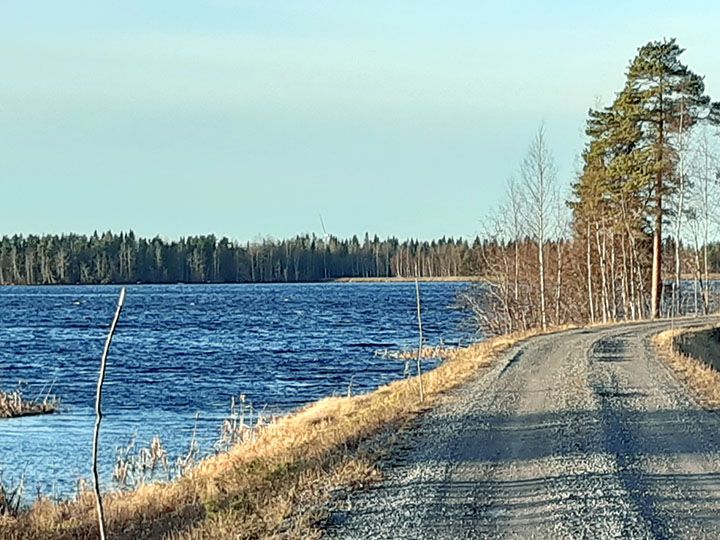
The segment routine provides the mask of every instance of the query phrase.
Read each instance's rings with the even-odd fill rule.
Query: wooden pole
[[[94,485],[100,540],[106,540],[105,529],[104,512],[100,488],[98,469],[98,452],[99,434],[102,417],[102,392],[106,369],[107,360],[113,336],[124,304],[126,293],[125,288],[121,288],[119,297],[115,314],[107,337],[102,355],[99,375],[97,385],[95,408],[96,419],[93,437],[92,462]]]
[[[419,345],[417,357],[417,369],[419,385],[420,398],[420,402],[424,402],[424,393],[421,364],[423,343],[423,336],[421,312],[421,308],[419,284],[419,273],[417,263],[416,266],[415,278],[416,300],[419,334]]]

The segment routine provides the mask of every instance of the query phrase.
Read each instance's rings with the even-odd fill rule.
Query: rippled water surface
[[[259,408],[279,414],[333,393],[346,393],[351,380],[354,391],[366,391],[403,375],[403,363],[374,356],[375,349],[413,347],[417,342],[414,283],[391,284],[213,285],[129,286],[126,304],[111,352],[104,395],[105,419],[101,439],[103,477],[107,488],[116,449],[135,435],[139,444],[147,444],[154,435],[161,436],[172,457],[186,452],[197,414],[200,446],[209,451],[229,406],[231,396],[243,393]],[[0,388],[12,389],[22,382],[26,395],[35,397],[49,382],[62,401],[62,414],[0,421],[0,473],[9,480],[23,475],[28,489],[66,495],[74,491],[76,479],[89,476],[95,386],[100,355],[120,288],[114,286],[0,287]],[[462,314],[451,308],[458,289],[466,285],[455,283],[429,283],[421,285],[424,330],[429,344],[467,342],[471,336],[460,328]]]

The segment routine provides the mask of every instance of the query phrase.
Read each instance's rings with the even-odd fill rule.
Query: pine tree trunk
[[[653,235],[653,249],[652,270],[651,293],[651,318],[655,319],[661,317],[661,306],[662,284],[661,276],[662,270],[662,212],[661,210],[662,198],[659,194],[656,198],[656,206],[655,225]],[[660,190],[661,184],[655,188]]]
[[[595,322],[595,317],[593,293],[592,280],[591,251],[591,226],[588,220],[586,234],[586,260],[587,282],[588,298],[590,321],[591,324]]]
[[[661,317],[662,277],[662,236],[663,214],[663,174],[662,167],[663,161],[664,131],[662,93],[661,88],[661,100],[660,109],[661,119],[659,125],[659,137],[658,152],[656,164],[659,168],[656,174],[655,187],[655,221],[653,235],[653,250],[651,292],[651,318],[655,319]]]

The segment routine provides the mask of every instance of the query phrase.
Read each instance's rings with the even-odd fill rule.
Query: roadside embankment
[[[714,327],[694,331],[689,331],[678,335],[675,339],[675,346],[680,353],[700,361],[720,371],[720,328]]]
[[[720,327],[712,325],[698,328],[678,328],[663,332],[654,337],[654,342],[661,356],[678,377],[705,406],[711,408],[720,408]]]

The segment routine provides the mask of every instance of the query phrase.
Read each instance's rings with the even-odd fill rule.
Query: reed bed
[[[197,440],[198,413],[195,420],[195,426],[192,433],[187,452],[172,460],[160,438],[155,436],[147,446],[137,446],[135,434],[130,439],[127,445],[116,449],[115,462],[112,478],[114,484],[120,491],[132,491],[147,483],[162,481],[172,481],[184,476],[204,458],[227,452],[235,446],[254,440],[262,431],[275,420],[271,417],[266,417],[262,411],[257,411],[250,400],[244,394],[231,398],[230,411],[222,423],[218,437],[210,449],[202,450]]]
[[[397,350],[387,349],[379,349],[374,351],[374,356],[386,359],[407,361],[410,360],[415,360],[419,357],[424,360],[438,359],[442,360],[450,357],[456,353],[461,348],[455,347],[450,347],[442,345],[424,346],[419,350],[416,348]]]
[[[144,484],[129,492],[112,492],[104,496],[108,539],[164,538],[169,540],[279,538],[319,538],[319,524],[328,513],[330,500],[334,493],[367,485],[381,477],[377,464],[388,453],[399,431],[408,425],[417,414],[437,403],[447,391],[478,375],[501,353],[531,334],[516,334],[496,338],[455,352],[438,367],[424,374],[425,398],[422,404],[418,401],[418,382],[416,377],[394,382],[367,394],[325,398],[292,414],[256,427],[252,436],[242,435],[227,451],[199,462],[175,481]],[[42,498],[16,517],[0,516],[0,537],[17,540],[44,538],[56,540],[97,538],[98,531],[92,495],[80,492],[74,500],[57,503]]]
[[[32,400],[25,398],[20,389],[7,392],[0,391],[0,418],[10,418],[43,414],[56,413],[59,407],[59,400],[48,393],[41,401],[39,398]]]

